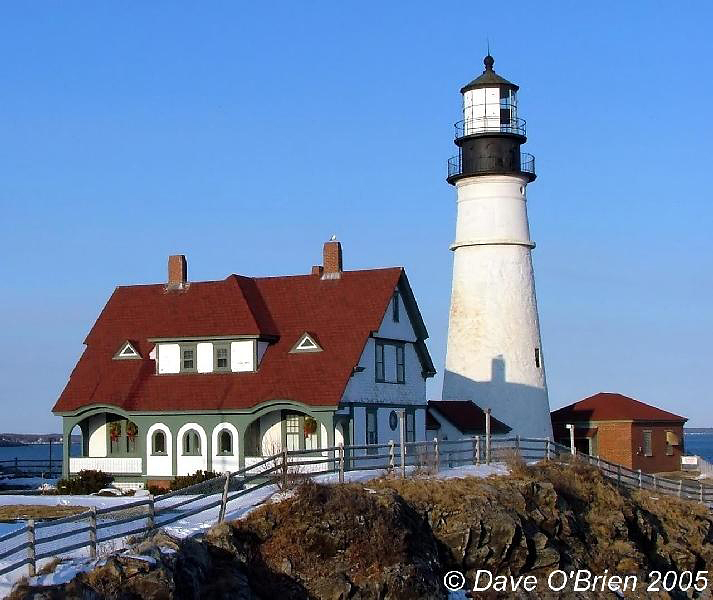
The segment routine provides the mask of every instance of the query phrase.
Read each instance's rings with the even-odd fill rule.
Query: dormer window
[[[195,344],[190,344],[184,345],[183,343],[180,347],[180,361],[181,372],[196,372],[197,349]]]
[[[135,359],[142,358],[131,342],[127,340],[121,347],[114,357],[116,359]]]
[[[289,353],[315,352],[321,352],[322,348],[316,341],[309,333],[305,332],[299,339],[293,347]]]
[[[214,371],[230,371],[230,346],[227,344],[214,344]]]

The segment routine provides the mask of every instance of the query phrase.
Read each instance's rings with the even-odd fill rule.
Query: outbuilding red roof
[[[437,422],[439,422],[439,414],[445,418],[463,434],[470,433],[484,433],[486,429],[486,415],[482,408],[470,401],[466,400],[461,401],[455,400],[438,400],[428,402],[427,418],[429,416]],[[504,434],[510,432],[511,428],[491,415],[491,433],[496,434]],[[432,411],[436,411],[435,415]]]
[[[665,421],[683,423],[688,419],[617,393],[599,393],[552,412],[551,417],[553,423],[568,423],[602,421]]]
[[[221,281],[190,283],[185,289],[168,291],[164,284],[117,287],[86,338],[86,348],[53,410],[58,413],[69,412],[94,404],[114,405],[128,411],[162,411],[244,409],[272,400],[288,400],[315,406],[337,405],[370,334],[378,330],[397,284],[419,332],[420,355],[426,372],[433,368],[423,342],[427,335],[402,267],[343,272],[340,278],[324,280],[318,275],[253,278],[232,275]],[[149,358],[154,338],[181,338],[247,335],[272,340],[256,372],[240,373],[155,375],[155,362]],[[322,348],[323,352],[289,353],[293,346],[305,331],[313,333]],[[112,359],[126,340],[131,340],[142,359]]]

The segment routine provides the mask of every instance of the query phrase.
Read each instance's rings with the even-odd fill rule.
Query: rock
[[[699,505],[670,498],[654,498],[638,492],[622,492],[605,481],[596,471],[579,466],[546,465],[519,470],[517,476],[484,479],[440,480],[392,478],[371,482],[368,490],[357,484],[326,486],[306,484],[281,502],[265,505],[241,521],[218,525],[201,537],[178,541],[159,531],[130,550],[154,558],[156,564],[119,554],[109,558],[104,566],[76,577],[71,583],[45,588],[20,587],[13,592],[12,598],[95,600],[101,598],[156,600],[168,599],[251,600],[301,599],[356,600],[446,599],[441,577],[453,569],[463,571],[471,583],[478,568],[490,570],[494,575],[536,574],[540,582],[537,598],[590,598],[592,594],[552,593],[542,591],[550,570],[587,568],[596,575],[608,571],[638,576],[642,582],[649,570],[698,571],[713,570],[713,517]],[[523,595],[493,593],[490,597],[528,597]]]

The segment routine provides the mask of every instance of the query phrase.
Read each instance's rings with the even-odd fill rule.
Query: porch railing
[[[77,473],[82,470],[99,470],[111,473],[122,474],[142,474],[142,457],[70,457],[69,462],[69,473]]]
[[[16,530],[0,536],[0,576],[26,567],[30,576],[34,576],[39,561],[73,553],[92,558],[111,551],[132,536],[142,535],[199,514],[204,515],[204,521],[223,521],[232,501],[271,485],[285,488],[292,482],[317,475],[336,474],[338,482],[345,482],[348,473],[355,471],[378,471],[409,476],[425,471],[435,472],[444,467],[487,464],[518,456],[527,461],[572,460],[570,449],[548,439],[534,438],[477,436],[459,440],[402,443],[391,441],[385,444],[340,446],[300,451],[285,451],[262,459],[247,467],[177,491],[107,508],[94,508],[73,516],[41,522],[30,520]],[[642,473],[590,455],[577,453],[576,458],[599,469],[603,475],[621,487],[648,490],[698,502],[713,508],[713,487],[697,481],[673,480]]]

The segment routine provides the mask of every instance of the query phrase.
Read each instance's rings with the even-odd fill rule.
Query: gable
[[[307,332],[302,334],[290,351],[290,353],[307,352],[321,352],[323,349],[317,342],[314,335]]]
[[[139,353],[136,349],[134,345],[129,339],[122,344],[120,348],[114,356],[114,359],[140,359],[141,357]]]

